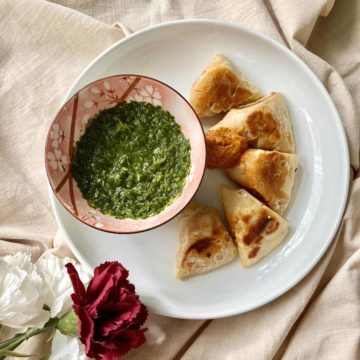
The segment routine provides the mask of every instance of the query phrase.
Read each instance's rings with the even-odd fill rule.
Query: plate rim
[[[147,307],[156,314],[175,318],[199,320],[221,318],[245,313],[254,310],[271,302],[280,297],[294,287],[310,273],[319,262],[334,240],[344,214],[345,209],[347,202],[350,184],[350,160],[348,143],[343,123],[335,105],[331,97],[323,84],[307,64],[288,48],[284,45],[270,37],[249,28],[241,24],[236,24],[221,20],[203,19],[182,19],[156,24],[137,31],[119,40],[104,50],[91,61],[81,72],[72,84],[67,92],[61,105],[66,102],[76,88],[78,83],[91,67],[113,50],[124,43],[141,36],[146,33],[157,31],[158,29],[180,25],[196,25],[203,24],[220,26],[233,30],[245,32],[262,40],[272,45],[279,51],[283,53],[300,66],[315,84],[323,95],[335,119],[335,129],[339,137],[339,143],[342,147],[343,169],[341,169],[344,179],[344,185],[341,191],[341,200],[336,219],[333,223],[326,239],[323,243],[321,249],[307,266],[292,279],[287,284],[277,291],[248,306],[242,306],[237,308],[233,307],[228,311],[209,311],[205,314],[192,313],[188,311],[181,312],[166,308],[166,311],[153,310],[151,305]],[[52,192],[50,190],[50,198],[53,211],[57,222],[71,250],[88,271],[92,272],[92,268],[87,262],[80,253],[73,242],[60,221],[60,217],[57,213]]]

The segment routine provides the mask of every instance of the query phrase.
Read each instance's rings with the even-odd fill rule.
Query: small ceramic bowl
[[[160,226],[176,216],[191,200],[201,183],[205,169],[206,153],[204,133],[200,121],[191,106],[179,93],[169,86],[157,80],[148,77],[136,75],[117,75],[98,80],[86,86],[64,104],[52,123],[47,137],[45,158],[46,170],[51,187],[59,201],[75,218],[92,227],[109,232],[123,234],[141,232]],[[118,102],[131,100],[144,101],[161,106],[175,117],[175,121],[180,125],[183,133],[190,143],[191,147],[191,169],[182,193],[166,208],[158,214],[145,219],[124,219],[120,220],[102,213],[98,210],[90,207],[82,195],[70,173],[71,157],[74,147],[79,138],[84,132],[89,119],[103,109],[115,106]]]

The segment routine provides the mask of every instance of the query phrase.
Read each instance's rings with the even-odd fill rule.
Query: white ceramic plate
[[[349,176],[349,164],[347,144],[340,118],[326,90],[309,68],[291,52],[271,39],[245,28],[220,22],[195,20],[174,22],[158,25],[136,33],[117,43],[95,59],[83,72],[71,88],[66,98],[88,83],[106,76],[125,73],[143,74],[164,81],[187,97],[193,82],[217,53],[223,53],[240,70],[264,92],[279,91],[284,94],[288,102],[293,124],[300,164],[297,174],[292,203],[285,215],[291,226],[291,231],[286,241],[270,255],[248,270],[242,269],[237,261],[215,271],[183,281],[176,280],[173,275],[176,247],[178,239],[176,221],[171,222],[150,232],[133,235],[116,235],[102,232],[89,227],[74,219],[57,201],[51,193],[52,204],[58,222],[71,248],[80,261],[90,269],[107,260],[119,260],[130,270],[130,277],[145,304],[154,312],[173,317],[197,319],[223,317],[245,312],[267,303],[281,295],[295,285],[314,267],[330,244],[341,219],[347,196]],[[219,184],[227,181],[220,171],[213,170],[207,172],[196,199],[220,209]],[[205,128],[211,125],[211,121],[205,124]]]

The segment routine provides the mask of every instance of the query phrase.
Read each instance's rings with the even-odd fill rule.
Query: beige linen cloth
[[[35,259],[45,250],[53,248],[60,256],[69,252],[60,235],[54,239],[57,229],[49,203],[44,165],[44,144],[49,125],[59,107],[67,90],[81,71],[96,55],[125,35],[121,29],[112,25],[118,21],[134,30],[163,21],[186,18],[217,18],[244,25],[268,35],[289,47],[311,67],[327,88],[341,115],[348,138],[353,173],[348,205],[338,235],[321,261],[305,279],[286,294],[269,304],[249,313],[224,319],[204,321],[180,320],[151,315],[148,322],[154,341],[127,355],[126,359],[205,359],[209,360],[268,359],[360,359],[360,209],[360,179],[356,178],[359,165],[360,64],[360,2],[355,0],[248,0],[198,1],[163,0],[90,0],[86,1],[66,0],[53,1],[61,5],[41,0],[0,0],[0,255],[22,251],[30,252]],[[47,349],[42,337],[27,344],[22,349],[38,354]]]

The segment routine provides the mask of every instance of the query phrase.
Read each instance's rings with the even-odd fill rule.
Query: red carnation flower
[[[128,281],[128,272],[119,262],[107,262],[95,268],[93,277],[86,290],[78,275],[74,266],[70,263],[66,265],[68,273],[71,279],[74,290],[72,296],[73,304],[73,308],[78,318],[78,331],[81,342],[84,344],[87,356],[93,358],[103,360],[110,360],[117,359],[132,349],[140,346],[146,341],[144,333],[147,329],[141,329],[148,315],[146,308],[140,301],[138,297],[135,293],[135,286]]]

